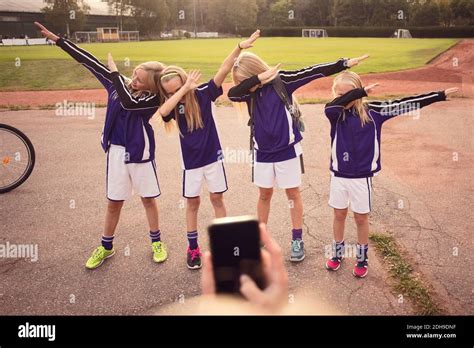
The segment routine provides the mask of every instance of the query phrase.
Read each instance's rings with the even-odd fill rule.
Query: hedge
[[[447,27],[434,26],[430,27],[406,27],[402,29],[408,29],[414,38],[470,38],[474,37],[474,26],[467,26]],[[326,27],[322,26],[321,28],[326,29],[329,37],[390,37],[398,27]],[[314,29],[319,27],[270,27],[268,28],[260,28],[263,36],[272,37],[302,37],[302,29]],[[242,36],[249,36],[256,28],[243,28],[237,33]]]

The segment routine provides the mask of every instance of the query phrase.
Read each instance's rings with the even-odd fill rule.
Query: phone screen
[[[250,276],[256,283],[259,288],[263,289],[264,283],[261,261],[260,238],[259,226],[258,222],[254,217],[248,216],[241,217],[231,217],[215,219],[208,229],[210,240],[210,245],[217,293],[240,293],[240,276],[243,274]]]

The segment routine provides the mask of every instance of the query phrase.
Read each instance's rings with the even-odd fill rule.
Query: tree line
[[[242,28],[257,27],[301,27],[376,26],[380,27],[429,26],[445,26],[474,25],[474,0],[468,0],[101,0],[108,3],[111,13],[116,16],[118,26],[124,30],[139,30],[143,35],[154,34],[174,29],[184,29],[190,31],[216,31],[222,33],[238,33]],[[85,0],[44,0],[46,5],[43,9],[47,20],[56,31],[65,32],[67,26],[72,32],[82,28],[86,15],[90,9]]]

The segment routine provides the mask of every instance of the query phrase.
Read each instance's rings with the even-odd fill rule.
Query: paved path
[[[37,165],[33,174],[24,185],[8,194],[0,196],[0,242],[39,244],[39,262],[10,259],[0,260],[0,314],[137,314],[160,310],[165,305],[200,294],[200,271],[188,271],[185,264],[186,239],[177,135],[165,135],[159,123],[154,124],[157,135],[157,159],[162,195],[159,199],[162,235],[169,248],[169,260],[160,265],[152,263],[144,211],[137,196],[126,203],[116,236],[117,255],[93,272],[85,270],[84,263],[91,251],[99,243],[105,210],[105,156],[100,148],[99,141],[105,110],[98,108],[96,118],[55,116],[54,110],[1,112],[0,121],[20,128],[32,139],[37,151]],[[472,232],[468,225],[472,213],[473,135],[472,99],[459,99],[454,103],[440,104],[424,109],[420,121],[402,117],[387,123],[384,132],[382,175],[375,180],[375,208],[371,224],[372,231],[389,233],[395,236],[412,260],[417,270],[427,279],[449,313],[473,314],[472,297]],[[305,207],[305,237],[308,256],[303,263],[294,265],[287,262],[292,297],[296,302],[308,296],[328,304],[343,314],[411,314],[414,308],[407,300],[400,304],[398,295],[390,290],[387,272],[372,250],[370,257],[371,267],[368,279],[358,280],[351,275],[351,261],[336,274],[324,270],[324,247],[330,243],[332,212],[327,205],[329,181],[328,163],[329,151],[329,127],[320,105],[304,105],[307,127],[304,143],[306,170],[302,188]],[[250,182],[250,163],[241,162],[226,164],[230,189],[225,197],[230,215],[253,214],[258,192]],[[219,106],[216,116],[222,142],[229,160],[246,152],[248,145],[248,130],[245,120],[239,118],[233,108]],[[290,224],[285,194],[279,190],[274,196],[269,226],[270,230],[289,256]],[[205,229],[212,216],[210,203],[203,198],[199,228],[203,250],[209,246]],[[356,242],[355,225],[351,218],[347,225],[347,243]],[[459,152],[459,161],[452,162],[452,152]],[[404,209],[397,208],[400,198],[406,203]],[[458,248],[458,256],[452,256],[453,246]]]

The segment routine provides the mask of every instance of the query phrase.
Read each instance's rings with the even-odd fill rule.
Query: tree
[[[165,0],[131,0],[130,4],[132,7],[131,11],[137,28],[142,34],[158,34],[164,29],[170,17],[169,9]]]
[[[226,9],[227,1],[217,0],[207,0],[208,11],[207,13],[206,22],[208,27],[211,31],[215,31],[230,32],[229,24],[227,22],[227,18]]]
[[[270,5],[276,1],[274,0],[256,0],[257,8],[257,21],[258,25],[262,27],[269,26],[271,25],[270,10]]]
[[[364,0],[363,5],[364,11],[366,14],[365,25],[370,26],[390,26],[403,27],[408,23],[409,15],[409,7],[406,0]]]
[[[257,5],[255,0],[233,0],[226,3],[225,10],[223,18],[227,24],[225,27],[229,31],[236,33],[239,29],[244,28],[253,27],[256,25],[257,13]]]
[[[356,26],[363,25],[366,17],[364,12],[364,8],[361,4],[361,0],[335,0],[333,8],[334,26]]]
[[[440,12],[440,23],[445,26],[451,26],[453,19],[453,14],[452,10],[450,6],[450,0],[438,0],[438,4]]]
[[[457,24],[466,24],[470,25],[474,24],[474,2],[471,0],[452,0],[450,6],[452,10],[453,15]]]
[[[439,25],[440,21],[440,10],[437,2],[430,0],[424,0],[414,3],[413,13],[410,20],[410,25],[421,26]]]
[[[306,16],[308,24],[313,25],[323,26],[330,25],[333,20],[331,16],[332,11],[331,11],[333,4],[334,0],[320,0],[317,4],[313,1],[309,0],[307,6],[304,10],[304,17]]]
[[[45,18],[52,31],[59,33],[65,33],[70,37],[70,33],[82,29],[85,19],[85,15],[91,8],[82,0],[45,0],[46,6],[40,10],[45,13]]]
[[[170,15],[169,20],[166,25],[167,29],[175,29],[179,28],[182,29],[193,30],[194,26],[194,15],[193,0],[166,0]]]
[[[295,20],[295,8],[292,2],[287,0],[279,0],[270,6],[270,10],[271,24],[276,27],[281,26],[289,26],[293,24],[297,24]]]
[[[131,0],[101,0],[107,2],[110,9],[116,14],[117,20],[117,25],[119,28],[119,30],[124,30],[124,20],[129,23],[129,18],[128,18],[132,11]]]

